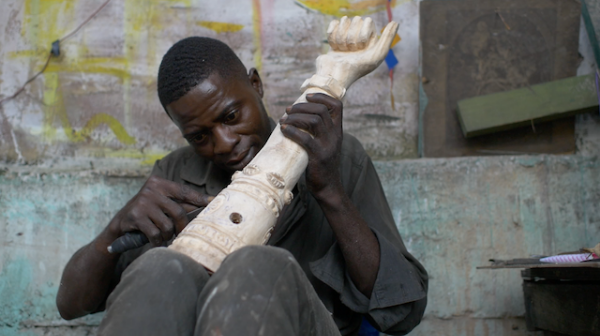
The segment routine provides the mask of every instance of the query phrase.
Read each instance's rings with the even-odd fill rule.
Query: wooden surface
[[[457,112],[463,134],[467,138],[516,128],[571,116],[581,113],[586,113],[598,110],[598,96],[595,81],[595,75],[584,75],[586,76],[571,77],[557,81],[553,81],[524,88],[460,100],[457,105]]]
[[[522,270],[521,273],[523,280],[528,281],[540,281],[539,279],[543,279],[542,281],[577,281],[600,282],[600,269],[591,269],[588,267],[582,267],[586,264],[594,264],[599,265],[599,263],[585,263],[581,264],[570,264],[570,267],[553,267],[537,268],[533,267]]]
[[[576,267],[583,268],[600,268],[600,262],[585,262],[583,263],[572,263],[556,264],[550,263],[528,264],[516,264],[518,263],[512,264],[498,265],[482,266],[478,266],[477,269],[493,269],[516,268],[572,268]]]
[[[579,336],[595,336],[600,335],[600,280],[600,269],[584,268],[576,268],[568,269],[564,268],[555,270],[547,269],[529,269],[525,271],[523,287],[525,300],[527,326],[530,331],[539,330],[566,335]]]
[[[574,117],[467,140],[463,135],[456,114],[456,105],[459,100],[467,98],[526,87],[537,84],[575,76],[578,63],[578,42],[581,7],[580,2],[575,0],[467,0],[463,1],[424,1],[420,3],[421,73],[419,149],[422,156],[431,157],[442,157],[503,154],[568,153],[575,151],[574,126]]]

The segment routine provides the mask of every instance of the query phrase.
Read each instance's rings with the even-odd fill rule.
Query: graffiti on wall
[[[214,4],[199,0],[155,0],[140,2],[129,0],[112,0],[75,35],[60,43],[61,51],[60,56],[51,58],[42,76],[30,84],[22,94],[10,102],[4,102],[0,109],[0,146],[9,147],[4,153],[12,153],[12,160],[37,161],[49,155],[71,156],[74,147],[79,156],[108,157],[140,159],[142,163],[150,164],[184,142],[176,129],[171,127],[166,133],[163,126],[168,121],[156,97],[156,72],[162,56],[173,42],[180,38],[194,34],[206,34],[222,38],[262,73],[266,45],[274,46],[279,40],[273,38],[273,24],[275,12],[279,7],[309,9],[304,15],[339,17],[345,15],[365,15],[385,10],[388,0],[285,0],[253,0],[242,5],[238,2]],[[28,0],[21,2],[12,0],[8,7],[12,9],[7,24],[20,27],[12,27],[8,43],[0,52],[3,61],[18,70],[8,73],[0,74],[0,98],[10,95],[31,75],[42,67],[52,42],[66,35],[106,1]],[[288,30],[280,33],[284,38],[298,32]],[[0,159],[11,161],[10,154]],[[306,54],[310,57],[309,62],[315,62],[312,54]]]
[[[296,0],[296,3],[309,9],[315,10],[319,12],[337,17],[348,16],[350,17],[355,16],[362,16],[385,10],[388,0],[361,0],[357,1],[343,0]],[[390,1],[392,6],[396,6],[396,0]]]

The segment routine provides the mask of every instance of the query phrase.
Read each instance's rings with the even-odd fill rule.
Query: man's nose
[[[214,153],[217,155],[230,153],[239,141],[239,135],[234,132],[228,126],[224,125],[213,128]]]

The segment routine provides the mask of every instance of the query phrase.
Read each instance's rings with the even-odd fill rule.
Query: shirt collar
[[[215,196],[231,182],[230,175],[217,168],[212,162],[199,156],[195,152],[184,161],[181,171],[181,179],[192,184],[199,186],[204,187],[208,195]]]

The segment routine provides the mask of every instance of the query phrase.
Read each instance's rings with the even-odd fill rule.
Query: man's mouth
[[[254,147],[250,147],[250,148],[243,152],[235,158],[228,161],[227,160],[226,166],[232,170],[242,170],[254,157],[256,153]]]

